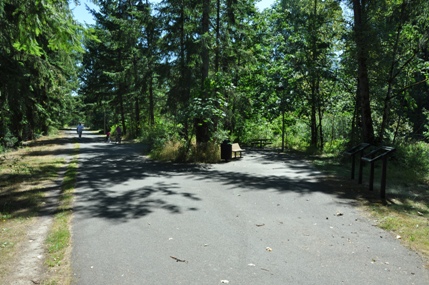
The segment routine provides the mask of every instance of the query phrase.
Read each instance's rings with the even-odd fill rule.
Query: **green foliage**
[[[0,50],[2,66],[0,70],[0,124],[2,133],[10,132],[19,142],[35,138],[39,133],[47,134],[50,127],[61,127],[61,119],[66,112],[67,106],[65,96],[70,95],[73,88],[77,86],[76,75],[78,54],[83,51],[81,44],[82,28],[73,21],[71,12],[68,6],[68,1],[49,0],[45,1],[18,1],[4,0],[0,6],[0,27]],[[1,146],[6,147],[6,142]]]
[[[310,148],[334,152],[346,142],[359,142],[363,133],[361,112],[356,91],[357,67],[356,31],[347,23],[353,20],[352,2],[343,3],[350,13],[344,13],[338,1],[278,1],[272,8],[260,13],[254,8],[254,0],[212,2],[210,14],[205,14],[202,3],[195,5],[195,1],[165,0],[156,5],[142,1],[96,1],[99,6],[93,13],[97,23],[85,30],[74,22],[65,0],[28,2],[5,0],[0,6],[0,46],[2,66],[0,73],[0,115],[2,146],[6,145],[5,135],[7,131],[19,142],[48,132],[63,125],[74,125],[79,121],[100,129],[120,124],[129,137],[142,136],[152,148],[157,148],[169,141],[182,143],[186,152],[190,152],[192,139],[204,135],[207,140],[217,144],[226,138],[244,142],[259,137],[271,138],[277,148],[281,143],[282,127],[281,114],[285,113],[286,147],[302,149]],[[368,75],[372,124],[381,142],[395,142],[412,133],[421,134],[428,121],[422,110],[429,107],[426,97],[429,88],[424,83],[428,77],[428,39],[424,35],[429,25],[427,14],[429,4],[422,0],[400,1],[372,1],[364,12],[368,26],[362,30],[368,61]],[[208,16],[210,24],[201,29],[202,18]],[[82,36],[86,53],[80,58]]]
[[[153,125],[155,120],[155,106],[158,92],[155,93],[153,87],[156,83],[157,77],[157,65],[161,54],[157,45],[159,34],[157,21],[151,10],[151,4],[142,2],[134,3],[127,1],[99,1],[99,11],[93,11],[94,16],[97,20],[97,24],[89,29],[90,36],[85,38],[85,47],[87,52],[84,56],[81,77],[82,82],[80,93],[85,96],[83,101],[86,105],[86,112],[94,114],[87,119],[97,127],[101,128],[104,124],[111,125],[119,122],[124,127],[123,132],[131,137],[136,137],[145,124]],[[96,113],[104,112],[106,123]]]
[[[190,118],[201,118],[204,122],[209,124],[213,128],[209,131],[213,132],[215,131],[214,124],[224,117],[225,117],[225,113],[222,110],[226,102],[221,98],[203,98],[198,97],[191,99],[188,105],[183,114]]]
[[[427,141],[428,139],[429,141],[429,111],[427,109],[423,108],[422,110],[422,114],[425,118],[426,123],[424,125],[424,129],[423,134]]]
[[[276,42],[274,43],[273,58],[282,65],[272,67],[270,72],[274,80],[279,86],[277,103],[278,109],[298,110],[302,119],[306,119],[310,128],[310,144],[314,147],[321,147],[323,143],[323,131],[321,124],[328,103],[334,94],[333,90],[337,61],[332,55],[338,50],[342,30],[341,9],[336,1],[282,1],[275,8],[273,12],[273,23]]]
[[[228,131],[223,128],[217,128],[215,132],[213,133],[212,138],[212,142],[215,143],[220,143],[224,141],[225,140],[231,140],[230,136]]]
[[[143,143],[147,145],[151,150],[156,151],[162,149],[167,143],[172,142],[176,142],[180,141],[179,137],[179,133],[183,126],[174,124],[166,120],[162,120],[152,127],[144,128],[139,139]]]
[[[401,174],[399,175],[404,175],[415,181],[427,181],[429,178],[429,144],[425,142],[417,141],[415,142],[407,142],[401,143],[395,146],[396,150],[395,159],[400,169]]]
[[[272,124],[266,120],[266,119],[262,117],[258,119],[260,120],[250,121],[250,119],[244,127],[244,131],[242,137],[240,137],[240,141],[248,142],[254,139],[262,138],[273,139]]]
[[[338,156],[341,155],[346,146],[347,142],[345,139],[335,139],[325,143],[324,149],[324,153],[338,155]]]
[[[12,134],[9,130],[6,130],[6,133],[1,137],[0,138],[1,145],[5,147],[5,149],[14,147],[18,141],[18,139],[14,136]]]
[[[308,125],[301,121],[297,121],[292,127],[291,125],[290,131],[287,136],[286,144],[287,148],[296,150],[303,151],[307,150],[310,146],[309,141],[309,137],[310,135]]]

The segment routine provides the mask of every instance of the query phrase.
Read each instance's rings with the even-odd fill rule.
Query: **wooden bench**
[[[246,151],[243,148],[242,150],[238,143],[233,143],[232,146],[232,151],[234,154],[235,159],[237,157],[236,154],[239,153],[240,153],[240,157],[242,157],[242,152]]]
[[[273,143],[268,139],[256,139],[251,141],[250,142],[250,143],[252,147],[256,146],[260,148],[262,148],[266,146],[267,145],[269,145]]]

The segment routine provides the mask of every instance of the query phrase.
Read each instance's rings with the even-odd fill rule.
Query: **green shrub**
[[[420,141],[418,142],[414,142],[402,143],[395,146],[396,150],[395,157],[395,161],[400,169],[414,180],[422,180],[428,179],[429,167],[429,144]]]
[[[152,151],[152,149],[163,148],[169,141],[175,142],[179,142],[177,131],[177,127],[167,123],[161,122],[152,127],[143,129],[141,134],[140,141],[148,146]]]
[[[8,129],[5,133],[4,137],[0,137],[0,143],[3,147],[7,149],[10,148],[14,147],[15,145],[18,141],[18,139],[12,135],[12,134]]]
[[[345,139],[336,139],[325,143],[324,146],[324,153],[332,154],[336,155],[340,155],[343,151],[347,142],[346,141]]]

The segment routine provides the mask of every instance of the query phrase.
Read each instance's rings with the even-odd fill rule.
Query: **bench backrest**
[[[238,143],[233,143],[232,146],[232,151],[240,151],[241,149]]]

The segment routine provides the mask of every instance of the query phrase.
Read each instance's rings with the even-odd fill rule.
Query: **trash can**
[[[228,141],[230,140],[224,140],[221,145],[221,159],[225,159],[225,161],[228,161],[232,156],[232,144]]]

